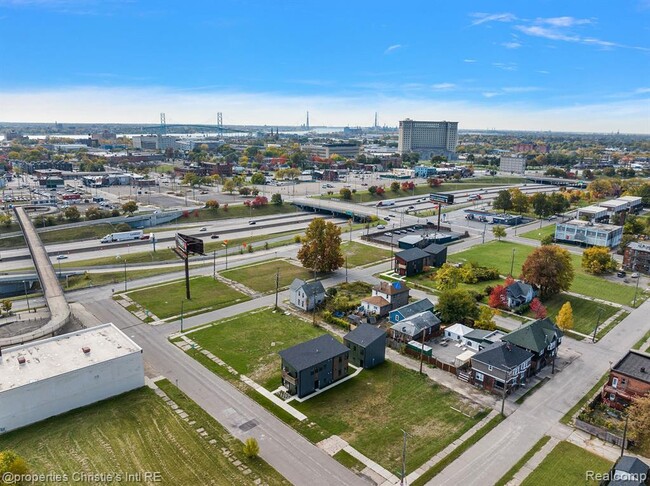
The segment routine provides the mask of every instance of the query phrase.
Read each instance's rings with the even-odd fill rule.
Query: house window
[[[481,382],[483,381],[484,377],[484,375],[483,374],[479,372],[475,372],[475,380]]]
[[[492,365],[488,365],[488,371],[492,371],[493,370],[493,366]]]
[[[618,379],[619,378],[616,377],[612,378],[612,386],[613,388],[617,388],[618,383]]]
[[[614,393],[610,393],[609,396],[609,400],[614,402],[615,400],[616,402],[616,395]]]

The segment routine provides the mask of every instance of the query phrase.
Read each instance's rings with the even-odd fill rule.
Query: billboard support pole
[[[437,229],[438,233],[440,230],[441,212],[442,206],[439,202],[438,207],[438,214]]]
[[[187,300],[191,300],[190,289],[189,268],[189,255],[186,255],[184,260],[185,266],[185,274],[186,292],[186,296]]]

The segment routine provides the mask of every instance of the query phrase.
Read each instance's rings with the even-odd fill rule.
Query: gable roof
[[[423,248],[423,252],[424,251],[431,255],[436,255],[446,251],[447,247],[443,245],[433,243]]]
[[[498,342],[488,346],[474,355],[471,359],[501,369],[512,369],[522,364],[534,355],[530,352],[517,346],[502,342]]]
[[[284,360],[291,366],[297,370],[305,369],[340,355],[340,354],[349,352],[349,349],[329,334],[325,334],[314,339],[307,341],[286,349],[279,352],[280,357]]]
[[[372,290],[379,292],[384,293],[388,295],[392,295],[410,291],[410,289],[405,283],[401,282],[394,282],[380,281],[380,283],[374,286]]]
[[[622,456],[617,462],[613,469],[616,471],[626,472],[628,473],[638,475],[640,476],[649,472],[649,466],[642,461],[637,458],[629,456]]]
[[[506,289],[507,295],[512,298],[525,297],[532,290],[532,286],[523,282],[519,281],[515,281],[510,285]]]
[[[403,260],[406,262],[411,262],[426,258],[430,255],[418,247],[414,247],[406,250],[401,251],[395,254],[395,257]]]
[[[462,336],[464,336],[468,334],[473,331],[473,329],[469,327],[459,323],[457,323],[453,325],[446,328],[445,327],[445,331],[448,331],[455,334]]]
[[[289,290],[296,292],[302,288],[306,295],[309,296],[316,294],[320,294],[325,292],[325,290],[321,282],[321,281],[306,282],[300,279],[296,278],[292,283]]]
[[[416,314],[433,309],[434,305],[428,298],[424,298],[401,307],[390,312],[392,313],[398,312],[406,319]]]
[[[390,328],[399,332],[404,333],[410,336],[414,336],[418,334],[422,331],[440,324],[441,320],[430,311],[425,311],[414,315],[395,324]]]
[[[538,353],[545,349],[553,340],[553,336],[561,337],[564,333],[552,322],[550,318],[545,319],[537,320],[523,326],[502,337],[502,341],[510,342],[515,345],[532,351]]]
[[[390,305],[390,304],[387,300],[380,296],[372,296],[370,297],[365,298],[360,302],[366,302],[366,303],[380,307],[384,307]]]
[[[367,324],[362,324],[344,336],[344,340],[357,344],[361,346],[365,346],[379,339],[385,338],[386,334],[384,330],[378,328]]]
[[[630,350],[611,370],[619,372],[647,383],[650,383],[650,354],[635,350]]]

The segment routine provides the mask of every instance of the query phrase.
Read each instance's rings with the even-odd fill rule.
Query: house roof
[[[406,262],[411,262],[426,258],[430,255],[418,247],[407,249],[399,252],[395,254],[395,257],[403,260]]]
[[[650,354],[635,350],[631,350],[611,369],[619,372],[647,383],[650,383]]]
[[[446,251],[447,247],[445,245],[441,245],[433,243],[423,248],[424,249],[422,250],[431,255],[436,255]]]
[[[548,318],[531,322],[504,336],[502,340],[531,351],[538,353],[545,349],[547,345],[552,342],[554,336],[561,337],[564,333]]]
[[[424,298],[401,307],[391,312],[398,312],[406,319],[414,315],[434,308],[434,304],[427,298]]]
[[[649,466],[642,461],[637,458],[629,456],[622,456],[617,462],[613,469],[616,471],[626,472],[628,473],[640,476],[649,472]]]
[[[366,303],[380,307],[384,307],[390,305],[390,304],[387,300],[382,297],[378,296],[373,296],[362,299],[362,302],[366,302]]]
[[[425,311],[414,315],[395,324],[390,328],[396,331],[406,334],[412,337],[418,334],[424,330],[440,324],[441,320],[430,311]]]
[[[369,324],[362,324],[344,336],[344,340],[357,344],[364,347],[378,339],[383,339],[386,335],[385,331]]]
[[[414,244],[414,245],[418,243],[424,239],[420,236],[418,235],[408,235],[398,240],[398,243]]]
[[[474,329],[462,337],[476,341],[482,341],[486,338],[493,333],[493,331],[480,329]]]
[[[279,352],[280,357],[298,371],[314,366],[322,362],[348,352],[350,350],[340,342],[327,333],[314,339],[307,341],[286,349]]]
[[[445,331],[448,331],[455,334],[462,336],[464,336],[468,334],[473,331],[473,329],[469,327],[459,323],[457,323],[453,325],[446,328]]]
[[[325,290],[321,282],[322,281],[306,282],[297,278],[291,283],[290,290],[295,292],[302,288],[306,295],[310,296],[314,294],[320,294],[325,292]]]
[[[532,290],[532,286],[523,282],[519,281],[515,281],[510,285],[506,289],[507,295],[512,298],[524,297]]]
[[[492,344],[475,354],[471,359],[501,369],[512,369],[522,364],[534,355],[530,352],[517,346],[502,342]]]
[[[379,284],[374,286],[373,289],[378,292],[384,293],[388,295],[392,295],[410,291],[410,289],[405,283],[401,282],[393,282],[381,281]]]

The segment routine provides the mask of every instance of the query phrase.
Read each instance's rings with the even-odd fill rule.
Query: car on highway
[[[68,256],[66,255],[61,254],[56,257],[57,260],[63,260],[68,258]]]
[[[219,239],[219,235],[215,234],[213,234],[209,237],[212,239]]]
[[[200,191],[200,194],[208,194],[208,191],[204,190]]]
[[[389,216],[393,218],[397,216],[394,214],[390,214],[389,212]]]
[[[557,216],[553,215],[552,215],[547,218],[549,221],[557,219]]]
[[[481,195],[479,194],[475,194],[468,197],[469,202],[470,201],[477,200],[481,200]]]
[[[203,232],[207,231],[207,227],[201,227],[199,231],[202,232]]]
[[[392,233],[390,232],[386,232],[384,235],[388,237],[392,237]]]
[[[256,223],[256,221],[249,221],[248,224],[251,225],[255,225]]]
[[[407,208],[410,210],[415,209],[415,206],[412,205]]]

